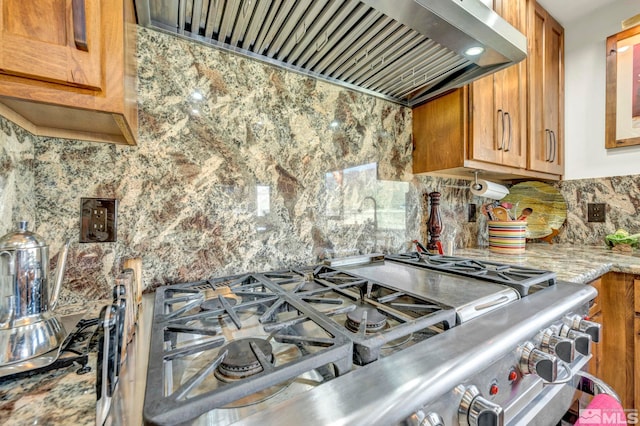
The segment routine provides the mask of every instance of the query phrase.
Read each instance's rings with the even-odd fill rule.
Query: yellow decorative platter
[[[517,216],[520,216],[523,209],[528,208],[533,210],[526,219],[527,225],[526,238],[532,239],[537,238],[542,238],[552,234],[554,230],[559,230],[566,220],[567,214],[567,205],[565,200],[561,193],[555,188],[542,182],[532,181],[527,181],[516,184],[509,189],[510,193],[500,201],[512,203]]]

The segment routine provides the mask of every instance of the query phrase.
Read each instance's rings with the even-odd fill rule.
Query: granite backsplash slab
[[[467,205],[487,202],[470,194],[467,181],[412,175],[411,109],[169,35],[139,28],[138,47],[140,137],[138,146],[132,147],[35,137],[0,117],[0,196],[3,212],[0,228],[8,232],[23,217],[35,223],[54,253],[68,237],[72,242],[60,303],[100,299],[107,296],[125,257],[143,257],[144,285],[150,289],[160,285],[255,270],[273,269],[314,262],[323,258],[373,252],[398,252],[410,249],[413,238],[425,239],[428,208],[424,194],[433,191],[441,192],[441,213],[446,230],[456,229],[458,247],[473,247],[486,244],[486,225],[481,214],[475,222],[467,222]],[[638,176],[557,183],[569,203],[569,219],[556,240],[597,244],[606,231],[619,226],[615,218],[630,228],[637,219]],[[117,243],[78,244],[80,197],[102,197],[119,199]],[[586,197],[593,202],[605,201],[621,214],[610,213],[606,224],[585,223]]]

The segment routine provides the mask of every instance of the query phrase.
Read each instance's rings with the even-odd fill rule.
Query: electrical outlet
[[[605,222],[606,216],[605,210],[606,210],[606,203],[588,203],[588,207],[587,216],[588,222]]]
[[[91,213],[89,227],[89,231],[94,234],[98,232],[107,232],[107,225],[108,209],[104,207],[96,207],[91,209]]]
[[[477,208],[476,204],[468,204],[468,222],[476,222],[477,218],[476,216],[477,212]]]
[[[80,243],[99,242],[115,242],[117,234],[117,199],[95,198],[81,198],[81,218]]]

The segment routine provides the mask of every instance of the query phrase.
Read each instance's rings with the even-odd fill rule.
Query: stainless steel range
[[[246,274],[160,287],[155,296],[143,417],[147,424],[270,424],[277,420],[278,424],[427,424],[556,424],[572,402],[576,387],[597,392],[607,389],[581,371],[590,357],[591,341],[599,341],[599,325],[583,319],[596,290],[589,286],[557,282],[553,272],[475,260],[427,254],[410,253],[398,255],[354,257],[316,266],[272,272]]]

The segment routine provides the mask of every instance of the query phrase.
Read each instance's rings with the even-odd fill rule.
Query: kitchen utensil
[[[511,220],[507,209],[501,206],[496,206],[498,207],[494,207],[493,206],[492,213],[496,221],[502,221],[506,222]]]
[[[517,202],[520,209],[524,209],[528,208],[532,209],[531,214],[526,217],[527,225],[526,234],[526,238],[541,238],[551,234],[554,230],[559,230],[565,222],[567,215],[567,204],[564,198],[557,188],[542,182],[532,181],[526,181],[516,184],[510,188],[510,193],[502,201],[510,202],[515,205]]]
[[[416,245],[416,250],[420,253],[427,253],[428,251],[421,242],[417,240],[415,240],[411,241]]]
[[[489,219],[490,220],[495,220],[495,216],[493,214],[493,204],[491,203],[489,204],[487,204],[483,205],[482,211]]]
[[[518,220],[525,220],[525,222],[527,218],[533,211],[533,209],[527,207],[523,209],[520,215],[517,219]]]
[[[40,236],[27,230],[28,224],[25,220],[19,224],[19,229],[0,238],[0,349],[0,366],[21,361],[43,354],[59,347],[66,335],[63,323],[51,312],[55,309],[64,274],[69,244],[68,239],[59,254],[57,270],[53,275],[54,279],[50,279],[49,262],[49,248]]]
[[[107,420],[110,411],[112,398],[117,388],[119,359],[118,347],[120,337],[119,332],[120,316],[119,307],[115,304],[108,304],[103,307],[100,314],[100,322],[98,326],[98,353],[96,365],[97,369],[96,384],[96,426],[103,426]]]

